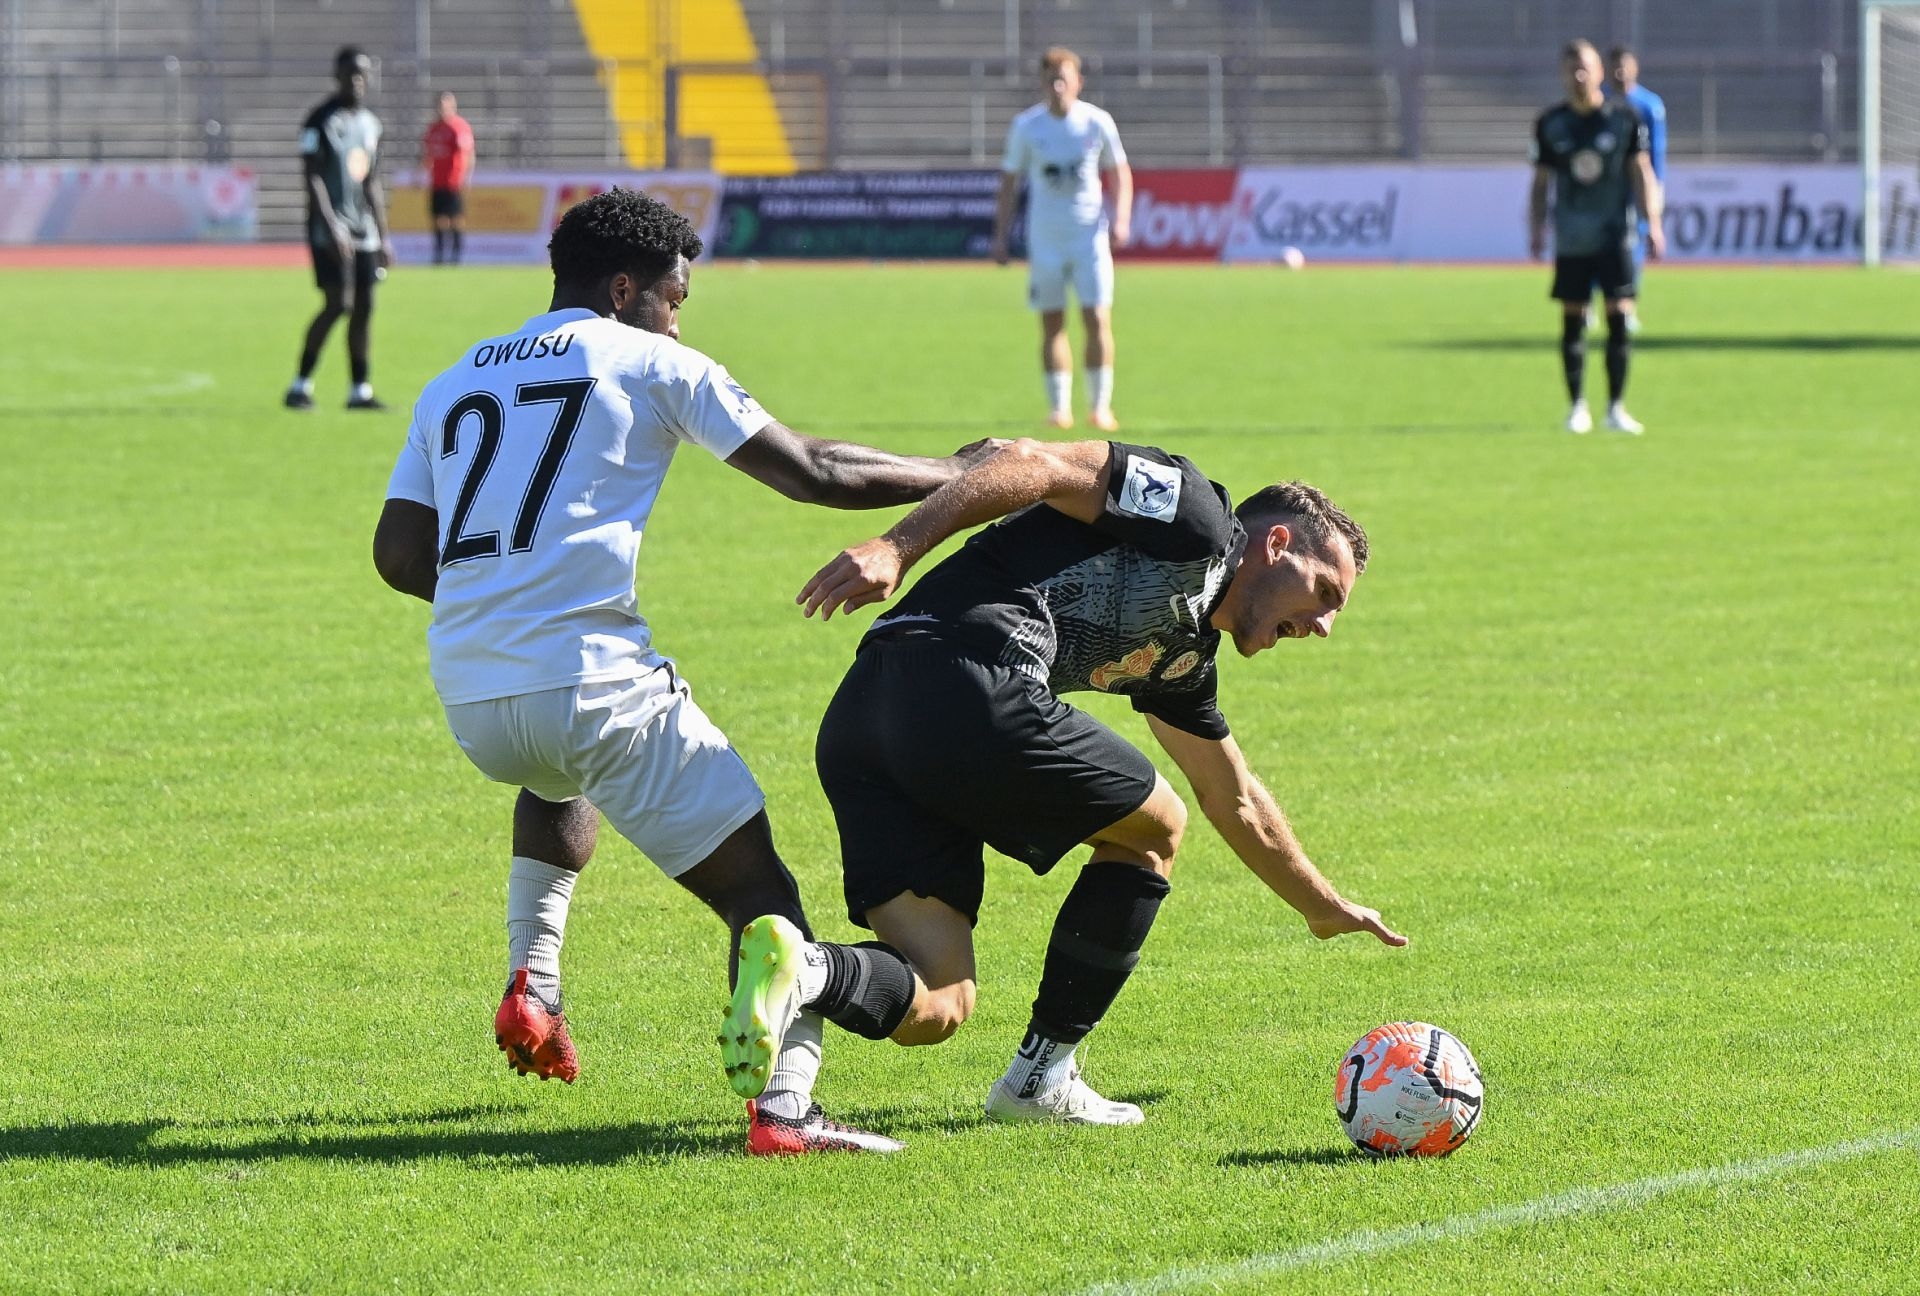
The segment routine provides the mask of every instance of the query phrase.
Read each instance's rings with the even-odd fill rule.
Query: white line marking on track
[[[1244,1281],[1431,1242],[1466,1237],[1488,1231],[1526,1226],[1558,1218],[1635,1206],[1673,1192],[1769,1178],[1808,1166],[1858,1158],[1901,1148],[1920,1148],[1920,1127],[1738,1163],[1700,1168],[1608,1186],[1578,1188],[1509,1206],[1394,1229],[1357,1231],[1290,1250],[1253,1256],[1233,1263],[1172,1269],[1150,1278],[1098,1284],[1085,1290],[1085,1296],[1143,1296]]]

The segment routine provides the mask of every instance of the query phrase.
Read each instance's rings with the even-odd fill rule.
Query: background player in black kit
[[[316,284],[324,294],[323,306],[306,331],[297,375],[283,399],[287,408],[306,409],[313,405],[311,379],[321,349],[340,315],[348,314],[348,344],[352,382],[347,409],[382,410],[385,405],[374,397],[369,378],[369,335],[375,283],[392,260],[383,192],[376,172],[382,131],[380,120],[364,105],[373,66],[370,58],[355,47],[340,49],[333,65],[338,92],[317,106],[303,124],[300,140],[307,197],[307,231]]]
[[[848,915],[912,964],[914,999],[889,1034],[902,1045],[946,1040],[974,1008],[973,928],[983,893],[985,844],[1044,874],[1082,842],[1094,848],[1058,913],[1029,1027],[1010,1067],[987,1096],[990,1118],[1112,1125],[1139,1123],[1140,1108],[1100,1097],[1080,1077],[1073,1051],[1121,992],[1155,917],[1187,818],[1184,803],[1141,751],[1057,695],[1087,689],[1126,695],[1191,783],[1204,813],[1251,871],[1304,916],[1316,937],[1367,931],[1389,945],[1406,944],[1374,911],[1348,902],[1311,864],[1277,803],[1246,763],[1217,705],[1216,655],[1224,632],[1248,658],[1286,640],[1328,635],[1368,557],[1365,532],[1314,488],[1292,481],[1260,490],[1238,508],[1187,460],[1150,447],[1097,441],[1059,444],[1018,441],[930,497],[884,536],[844,552],[802,591],[808,614],[882,600],[917,559],[955,530],[1019,509],[939,564],[870,628],[822,723],[815,758],[841,834]]]
[[[1608,324],[1607,359],[1609,406],[1606,423],[1611,430],[1637,435],[1645,429],[1623,407],[1630,357],[1630,319],[1637,289],[1634,244],[1639,215],[1646,217],[1649,257],[1664,255],[1660,187],[1652,171],[1645,124],[1628,103],[1605,100],[1603,67],[1596,47],[1582,39],[1567,44],[1560,58],[1567,99],[1545,110],[1537,119],[1531,153],[1535,169],[1530,199],[1530,252],[1538,259],[1546,252],[1550,187],[1555,273],[1550,295],[1561,303],[1563,364],[1570,403],[1565,429],[1578,434],[1590,431],[1593,423],[1583,393],[1587,312],[1596,289],[1605,298]]]

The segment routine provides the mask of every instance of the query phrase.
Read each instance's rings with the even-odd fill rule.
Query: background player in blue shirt
[[[1662,98],[1639,83],[1639,66],[1636,53],[1624,46],[1613,46],[1608,53],[1608,87],[1611,97],[1623,98],[1640,116],[1646,128],[1648,139],[1648,154],[1655,177],[1664,190],[1666,174],[1667,136],[1666,109]],[[1649,226],[1643,212],[1639,225],[1639,239],[1634,249],[1636,269],[1643,268]],[[1639,318],[1637,313],[1629,317],[1629,330],[1637,330]]]

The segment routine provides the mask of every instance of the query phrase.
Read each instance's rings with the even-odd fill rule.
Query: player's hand
[[[997,452],[1013,443],[1011,439],[994,437],[985,437],[964,445],[954,452],[951,458],[957,460],[965,467],[971,468]]]
[[[1543,228],[1535,228],[1530,231],[1529,242],[1529,249],[1531,258],[1537,261],[1544,259],[1546,248],[1546,236]]]
[[[991,256],[996,265],[1003,266],[1007,265],[1011,259],[1007,242],[1003,239],[997,239],[992,243]]]
[[[796,598],[796,603],[803,606],[805,616],[810,617],[818,610],[823,620],[830,619],[836,609],[850,611],[889,598],[896,590],[906,566],[903,557],[891,542],[882,536],[846,549],[811,578]]]
[[[1130,223],[1122,220],[1116,220],[1110,228],[1110,242],[1113,247],[1120,248],[1127,247],[1131,241]]]
[[[1359,933],[1371,934],[1390,947],[1402,947],[1409,943],[1408,938],[1387,927],[1376,910],[1352,904],[1343,900],[1332,910],[1325,915],[1308,919],[1309,929],[1315,937],[1323,940],[1346,934]]]
[[[1648,232],[1648,256],[1650,260],[1659,260],[1664,258],[1666,251],[1666,241],[1663,230],[1656,226],[1651,226]]]
[[[383,270],[390,268],[394,261],[394,250],[391,241],[383,239],[382,243],[377,253],[377,266]]]

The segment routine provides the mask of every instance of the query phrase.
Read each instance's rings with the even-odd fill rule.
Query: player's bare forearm
[[[1010,233],[1019,190],[1020,178],[1016,173],[1003,172],[997,200],[995,224],[992,241],[993,254],[996,260],[1003,262],[1007,259]]]
[[[1102,441],[1051,443],[1022,438],[1007,445],[932,494],[885,534],[909,567],[945,539],[960,531],[1042,501],[1088,493],[1099,485],[1110,457],[1109,443]]]
[[[373,558],[376,569],[384,582],[397,591],[432,603],[437,586],[439,524],[437,510],[411,500],[390,499],[385,502],[373,539]]]
[[[1069,515],[1095,515],[1103,500],[1111,449],[1106,441],[1052,443],[1023,439],[1007,444],[935,492],[881,536],[844,551],[813,576],[796,600],[810,617],[818,609],[828,619],[836,609],[850,610],[889,598],[909,569],[942,541],[964,529],[1043,501],[1058,502]]]
[[[1320,939],[1363,931],[1392,946],[1406,945],[1406,939],[1386,926],[1377,912],[1347,901],[1310,861],[1278,803],[1247,764],[1232,736],[1210,740],[1178,729],[1157,718],[1149,717],[1149,728],[1190,781],[1202,812],[1240,859],[1267,887],[1304,917],[1311,932]]]
[[[369,176],[363,184],[368,203],[378,235],[383,245],[388,242],[389,236],[384,185],[374,176]]]
[[[351,241],[351,237],[332,204],[324,180],[317,171],[310,168],[306,177],[309,197],[314,209],[337,243],[344,245]]]
[[[1640,211],[1644,214],[1648,225],[1650,254],[1656,258],[1664,254],[1665,247],[1663,230],[1664,200],[1663,188],[1654,174],[1649,159],[1642,154],[1637,156],[1633,176],[1635,199]]]
[[[1114,168],[1115,209],[1113,231],[1115,241],[1122,245],[1129,243],[1134,193],[1133,176],[1129,165],[1122,163]]]
[[[1533,255],[1537,257],[1544,253],[1546,228],[1549,215],[1548,196],[1550,173],[1541,168],[1536,168],[1529,195],[1529,208],[1528,213],[1530,248]]]
[[[763,428],[728,458],[727,463],[796,502],[849,510],[883,508],[920,501],[960,475],[991,442],[977,442],[948,457],[934,458],[898,454],[862,444],[811,437],[774,422]]]

